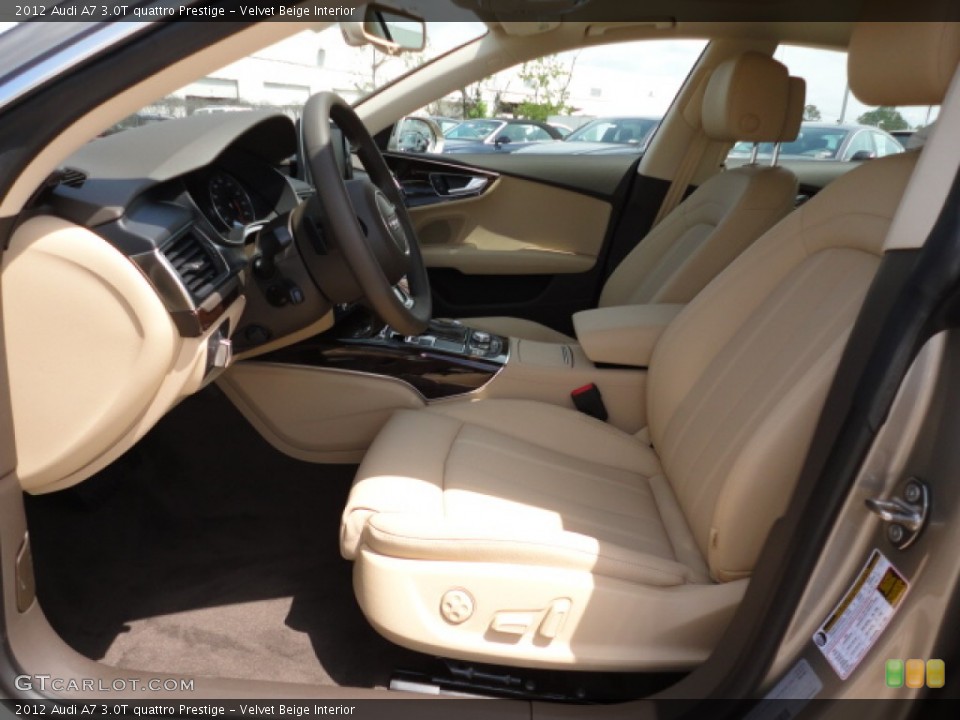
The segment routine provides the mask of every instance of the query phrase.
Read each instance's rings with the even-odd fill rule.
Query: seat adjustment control
[[[551,640],[555,638],[559,635],[570,612],[571,608],[571,601],[567,598],[562,598],[553,601],[549,607],[538,629],[538,633],[543,637]]]
[[[491,629],[495,632],[514,635],[523,635],[532,625],[534,621],[534,613],[529,611],[509,612],[497,612],[491,624]]]

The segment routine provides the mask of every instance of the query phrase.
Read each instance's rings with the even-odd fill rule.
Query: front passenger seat
[[[450,657],[534,667],[566,667],[581,670],[664,670],[694,667],[709,655],[738,605],[771,526],[786,508],[846,341],[883,255],[884,240],[920,153],[911,151],[869,161],[838,179],[754,243],[683,310],[660,337],[650,365],[647,403],[651,444],[570,409],[522,400],[449,401],[395,413],[375,440],[359,469],[341,521],[341,553],[354,562],[354,588],[363,613],[380,633],[403,646]],[[849,58],[851,91],[866,105],[940,105],[960,58],[960,23],[867,23],[854,29]],[[891,74],[883,57],[897,57],[897,73]]]
[[[655,226],[624,259],[607,280],[599,299],[599,307],[654,303],[673,304],[688,302],[756,239],[793,209],[797,194],[797,180],[792,171],[779,167],[748,165],[714,175]],[[751,51],[722,63],[713,71],[704,94],[701,117],[704,132],[713,142],[777,142],[794,140],[799,132],[805,99],[805,81],[789,77],[786,67],[768,56]],[[505,336],[544,342],[575,342],[573,338],[536,322],[512,317],[479,317],[461,319],[470,327]]]

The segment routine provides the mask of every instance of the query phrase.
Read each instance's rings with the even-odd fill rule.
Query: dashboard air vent
[[[206,297],[213,289],[213,282],[218,274],[217,264],[212,252],[206,246],[203,241],[192,232],[187,232],[178,237],[161,250],[179,276],[184,285],[195,299]]]
[[[60,184],[75,188],[81,187],[87,179],[87,175],[82,171],[72,168],[63,168],[60,179]]]

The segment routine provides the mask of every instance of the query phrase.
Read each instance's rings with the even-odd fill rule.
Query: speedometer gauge
[[[245,226],[255,221],[256,216],[253,204],[249,196],[237,180],[224,172],[218,172],[208,180],[208,191],[212,207],[218,218],[228,229]]]

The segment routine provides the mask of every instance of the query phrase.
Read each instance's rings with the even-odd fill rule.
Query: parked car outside
[[[472,119],[463,121],[445,134],[445,142],[443,153],[474,153],[513,152],[536,144],[553,143],[562,139],[560,132],[548,124],[532,120],[514,119]]]
[[[524,148],[521,152],[543,154],[609,154],[622,155],[639,154],[643,151],[659,125],[661,118],[655,117],[605,117],[595,119],[578,128],[565,137],[562,144],[541,145]]]
[[[890,135],[894,137],[904,148],[908,148],[908,144],[910,140],[916,132],[916,130],[910,129],[908,130],[898,130],[890,131]]]
[[[860,125],[807,122],[802,124],[800,132],[795,141],[781,144],[781,157],[786,159],[831,160],[846,162],[866,160],[904,152],[904,146],[890,134],[875,127]],[[750,157],[753,146],[747,142],[736,143],[728,156],[728,160],[746,160]],[[772,157],[773,143],[760,143],[758,157]]]
[[[462,122],[462,120],[444,116],[429,116],[429,119],[438,125],[444,135]]]

